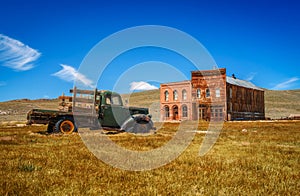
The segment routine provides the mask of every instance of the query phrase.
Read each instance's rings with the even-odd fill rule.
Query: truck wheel
[[[47,132],[50,133],[51,133],[55,132],[55,122],[51,122],[51,120],[48,124],[47,128]]]
[[[50,133],[52,133],[54,130],[54,126],[49,124],[48,124],[47,128],[47,132]]]
[[[55,131],[59,132],[59,131],[65,134],[70,134],[75,131],[76,131],[76,128],[73,121],[66,119],[62,120],[60,120],[56,123],[55,127]]]

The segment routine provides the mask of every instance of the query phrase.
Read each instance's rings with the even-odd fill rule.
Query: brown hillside
[[[58,108],[58,99],[51,99],[53,100],[47,99],[30,100],[28,99],[20,99],[22,100],[17,100],[2,102],[0,102],[0,122],[7,121],[25,121],[26,119],[26,113],[30,110],[34,108],[38,108],[51,109],[57,110]]]
[[[265,108],[266,116],[271,118],[276,119],[289,116],[291,114],[300,114],[300,91],[299,89],[297,90],[289,90],[281,91],[269,90],[265,90]]]

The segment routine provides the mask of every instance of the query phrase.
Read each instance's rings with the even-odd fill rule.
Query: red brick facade
[[[225,67],[220,69],[200,71],[191,71],[191,81],[173,82],[171,83],[161,84],[160,89],[161,117],[161,121],[178,120],[197,120],[197,119],[218,121],[229,120],[247,120],[264,119],[264,91],[249,82],[226,76],[226,71]]]
[[[180,82],[174,82],[165,84],[161,84],[160,88],[160,92],[161,114],[161,120],[163,121],[176,120],[191,120],[192,111],[191,110],[191,101],[192,97],[191,88],[191,82],[189,81],[184,81]]]

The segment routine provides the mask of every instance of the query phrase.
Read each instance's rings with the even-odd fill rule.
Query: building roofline
[[[191,81],[192,80],[185,80],[181,81],[171,82],[166,83],[162,83],[159,85],[163,85],[174,84],[187,83],[189,83],[190,85]]]
[[[243,87],[257,90],[264,91],[262,88],[258,87],[252,83],[248,81],[235,78],[228,76],[226,76],[226,82],[230,84]]]

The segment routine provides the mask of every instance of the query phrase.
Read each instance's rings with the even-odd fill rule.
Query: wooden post
[[[74,111],[75,107],[75,103],[76,95],[76,89],[77,91],[76,86],[74,86],[73,91],[73,95],[72,106]]]
[[[93,102],[94,106],[92,110],[92,115],[95,115],[96,107],[95,109],[97,98],[97,88],[95,88],[94,93],[94,104]]]

